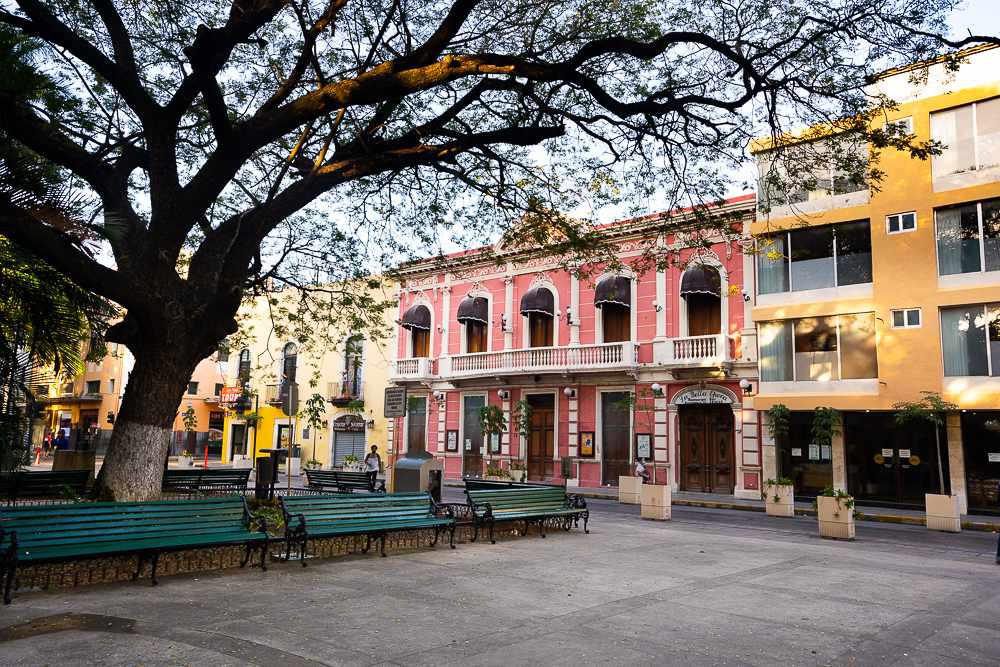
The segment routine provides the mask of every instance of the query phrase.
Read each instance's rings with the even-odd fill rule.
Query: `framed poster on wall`
[[[580,436],[579,457],[594,457],[595,449],[595,432],[581,432]]]
[[[501,438],[500,433],[490,433],[490,442],[489,446],[491,454],[499,454],[501,450]]]
[[[446,430],[446,452],[458,452],[458,430]]]
[[[636,457],[648,459],[651,457],[651,434],[647,433],[636,433]]]

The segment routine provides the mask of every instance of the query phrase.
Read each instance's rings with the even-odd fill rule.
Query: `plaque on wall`
[[[640,458],[651,458],[651,434],[645,433],[636,433],[636,456]]]
[[[495,454],[500,453],[501,448],[500,433],[490,433],[490,453]]]
[[[580,438],[579,457],[593,457],[595,450],[595,432],[580,432]]]
[[[446,451],[451,452],[458,452],[458,430],[448,430],[446,433]]]

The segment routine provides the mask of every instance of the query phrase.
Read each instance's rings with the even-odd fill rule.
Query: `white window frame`
[[[986,345],[987,371],[986,375],[950,376],[945,373],[944,377],[961,377],[994,378],[998,377],[993,374],[995,363],[1000,363],[1000,360],[996,361],[993,358],[989,335],[989,326],[987,323],[986,332]],[[969,305],[968,307],[971,316],[978,308],[985,318],[989,312],[989,307],[993,302]],[[944,358],[943,354],[944,350],[943,340],[944,336],[944,328],[943,318],[941,318],[941,338],[942,362],[944,362]],[[957,308],[961,308],[964,306],[945,306],[940,309],[943,310]]]
[[[978,108],[981,104],[995,100],[996,97],[973,101],[972,103],[961,105],[938,110],[931,112],[931,126],[933,126],[933,116],[937,114],[953,112],[966,107],[971,107],[973,160],[974,167],[972,171],[977,172],[981,172],[984,168],[980,161],[980,144],[978,132]],[[938,178],[943,178],[956,175],[956,173],[940,175]],[[934,178],[933,171],[933,161],[932,163],[932,182]],[[932,134],[931,139],[935,139]]]
[[[885,222],[886,233],[889,235],[893,235],[911,232],[915,231],[917,228],[917,217],[915,211],[908,211],[886,215]],[[903,226],[903,216],[913,215],[913,225],[910,229]],[[895,231],[890,230],[890,218],[898,218],[899,222],[899,229]]]
[[[948,209],[957,208],[968,205],[969,203],[961,203],[951,206],[941,207],[934,210],[935,230],[934,244],[937,258],[938,272],[939,278],[949,278],[957,276],[982,274],[985,273],[996,273],[997,269],[987,269],[985,249],[985,240],[983,212],[982,209],[984,201],[990,201],[996,198],[989,198],[974,202],[977,210],[977,218],[980,264],[980,269],[976,271],[963,272],[954,274],[942,274],[940,267],[940,256],[938,253],[938,248],[939,232],[937,222],[937,216],[939,211]]]
[[[886,126],[887,129],[892,126],[899,125],[903,126],[906,134],[913,134],[913,116],[907,116],[896,119],[887,121]]]
[[[916,307],[918,308],[906,308],[890,309],[890,326],[895,329],[912,329],[921,328],[923,323],[922,314],[922,308]],[[917,324],[910,324],[908,316],[910,312],[917,312],[918,322]],[[903,325],[896,325],[894,316],[897,312],[903,314]]]

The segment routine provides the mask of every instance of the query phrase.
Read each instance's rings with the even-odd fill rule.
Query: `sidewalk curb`
[[[710,500],[678,499],[674,498],[671,504],[675,506],[696,507],[714,509],[761,512],[765,512],[763,505],[759,506]],[[901,524],[919,526],[925,526],[925,519],[919,516],[880,514],[867,514],[861,511],[856,511],[856,520],[863,521]],[[986,532],[1000,532],[1000,517],[994,522],[962,520],[961,525],[963,530]],[[606,494],[589,491],[574,491],[572,487],[568,487],[567,492],[581,497],[613,501],[617,500],[617,495]],[[816,510],[809,508],[795,508],[795,516],[816,516]],[[445,482],[446,487],[463,488],[463,483]]]

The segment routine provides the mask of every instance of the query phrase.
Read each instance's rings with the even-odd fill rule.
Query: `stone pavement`
[[[676,507],[671,523],[641,521],[633,508],[594,499],[591,536],[578,531],[504,540],[495,545],[473,544],[372,557],[313,560],[305,570],[296,563],[274,563],[269,572],[237,570],[164,578],[156,589],[143,584],[96,586],[52,593],[21,592],[11,606],[0,609],[0,663],[7,665],[238,665],[401,664],[541,665],[640,664],[713,665],[995,665],[1000,654],[1000,566],[994,564],[994,536],[986,533],[941,534],[905,525],[869,524],[859,526],[856,543],[819,540],[812,518],[774,519],[757,513]]]

